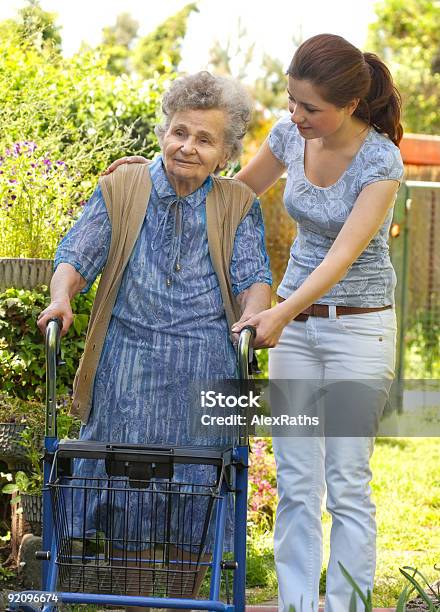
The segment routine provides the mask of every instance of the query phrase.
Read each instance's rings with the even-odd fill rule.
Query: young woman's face
[[[340,108],[324,100],[321,96],[318,90],[310,81],[295,79],[289,75],[288,84],[288,105],[291,115],[291,119],[298,127],[301,134],[305,139],[324,138],[336,133],[346,121],[350,120],[356,104],[351,104],[346,107]]]

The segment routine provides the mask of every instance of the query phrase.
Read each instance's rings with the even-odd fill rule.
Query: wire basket
[[[57,543],[58,591],[137,595],[161,597],[190,597],[194,594],[202,566],[207,566],[206,541],[211,520],[221,493],[224,472],[221,461],[216,468],[212,464],[210,473],[215,480],[201,484],[175,481],[173,461],[160,465],[149,456],[142,462],[138,454],[135,462],[113,458],[110,451],[105,458],[106,478],[79,477],[74,473],[68,476],[61,460],[62,470],[52,469],[53,477],[48,485],[51,495],[55,532]],[[69,464],[67,473],[72,471],[73,464]]]

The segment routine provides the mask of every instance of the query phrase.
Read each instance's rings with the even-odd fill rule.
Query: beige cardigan
[[[112,227],[111,242],[107,261],[102,273],[90,318],[84,351],[73,384],[73,396],[72,413],[80,418],[83,423],[87,423],[90,413],[94,380],[111,316],[124,272],[139,234],[144,219],[152,188],[148,164],[125,164],[120,166],[112,174],[102,177],[99,181]],[[240,318],[241,314],[239,306],[233,294],[230,280],[229,269],[233,249],[236,230],[251,207],[256,196],[247,186],[236,180],[212,175],[213,186],[206,199],[207,232],[210,257],[219,282],[222,298],[229,327]]]

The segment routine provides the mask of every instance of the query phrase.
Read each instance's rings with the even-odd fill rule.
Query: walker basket
[[[58,591],[188,598],[192,596],[205,551],[210,523],[218,501],[223,494],[229,451],[207,448],[165,448],[156,446],[114,445],[103,443],[61,441],[54,458],[48,487],[50,491],[57,549],[55,562],[58,566]],[[208,482],[194,484],[176,479],[175,472],[196,464],[206,466],[206,471],[211,477]],[[92,460],[93,465],[101,461],[103,477],[77,477],[77,459]]]

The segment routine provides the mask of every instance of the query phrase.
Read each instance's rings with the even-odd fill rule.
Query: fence
[[[396,292],[396,306],[399,328],[397,351],[396,374],[399,378],[435,378],[439,376],[440,371],[440,182],[406,180],[399,192],[395,208],[394,221],[391,229],[390,246],[391,256],[398,280]]]

